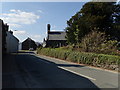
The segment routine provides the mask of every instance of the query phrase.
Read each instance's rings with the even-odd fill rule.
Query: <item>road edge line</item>
[[[65,70],[78,75],[81,76],[82,76],[91,80],[97,80],[95,79],[90,77],[76,72],[65,68],[63,67],[58,66],[58,68]]]

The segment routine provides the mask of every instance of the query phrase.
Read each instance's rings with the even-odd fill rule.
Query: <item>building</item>
[[[48,24],[47,27],[47,36],[46,40],[44,39],[43,43],[43,47],[53,47],[51,48],[56,47],[54,48],[59,47],[66,46],[67,44],[66,45],[66,40],[65,35],[66,37],[66,32],[62,31],[50,31],[50,24]]]
[[[42,44],[39,42],[35,42],[35,43],[37,46],[38,47],[42,47]]]
[[[0,19],[0,30],[2,33],[2,35],[0,35],[0,38],[2,38],[2,53],[3,55],[7,53],[17,52],[18,51],[18,47],[17,49],[19,41],[15,36],[14,36],[12,31],[8,31],[9,27],[9,25],[5,24],[4,24],[3,20]]]
[[[35,41],[28,37],[25,41],[22,42],[22,50],[27,50],[31,49],[36,50],[37,46],[35,42]]]
[[[0,19],[0,28],[2,32],[2,37],[1,35],[2,39],[2,53],[5,54],[7,49],[6,44],[6,39],[7,33],[9,26],[6,24],[4,24],[3,20]]]
[[[2,70],[1,71],[2,68],[2,20],[0,18],[0,73]],[[2,79],[3,78],[0,78],[1,81]],[[0,84],[1,83],[3,82],[0,82]]]
[[[14,53],[18,52],[19,42],[19,40],[14,36],[12,31],[8,31],[7,33],[6,42],[7,53]]]
[[[19,50],[22,50],[22,43],[20,41],[19,46]]]

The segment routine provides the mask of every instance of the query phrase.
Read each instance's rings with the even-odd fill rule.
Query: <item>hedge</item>
[[[51,48],[39,48],[37,51],[38,53],[43,55],[50,56],[52,57],[61,59],[69,61],[74,62],[81,64],[85,64],[93,66],[105,68],[107,69],[118,70],[118,66],[120,65],[120,56],[111,55],[101,54],[92,53],[80,52],[70,50],[66,50],[59,48],[53,48],[55,49]]]

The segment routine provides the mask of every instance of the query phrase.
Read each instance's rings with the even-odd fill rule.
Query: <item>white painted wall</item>
[[[22,43],[19,43],[19,50],[22,50]]]
[[[14,35],[9,32],[7,32],[6,43],[7,49],[7,53],[11,53],[16,52],[18,51],[19,43],[19,42],[15,36],[12,36]]]

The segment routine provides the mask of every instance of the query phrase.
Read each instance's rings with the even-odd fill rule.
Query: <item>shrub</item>
[[[96,31],[93,31],[91,32],[87,35],[81,40],[81,47],[82,51],[89,52],[101,53],[108,54],[113,54],[117,51],[116,47],[117,49],[117,41],[115,40],[107,40],[105,33]]]
[[[38,53],[41,54],[57,58],[72,61],[70,62],[74,62],[84,64],[90,65],[94,66],[99,67],[110,69],[116,69],[110,65],[116,65],[117,69],[118,67],[118,63],[120,66],[120,57],[118,56],[113,55],[99,54],[92,53],[80,52],[72,51],[68,50],[64,50],[60,48],[54,48],[56,49],[48,48],[41,48],[43,49],[38,49]]]
[[[66,59],[71,61],[74,62],[78,62],[78,57],[77,59],[78,55],[78,52],[71,52],[67,57]]]
[[[97,31],[93,31],[91,32],[87,35],[81,40],[81,46],[83,51],[88,52],[97,52],[98,50],[98,46],[99,48],[101,44],[106,41],[105,33],[102,33]]]

